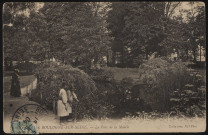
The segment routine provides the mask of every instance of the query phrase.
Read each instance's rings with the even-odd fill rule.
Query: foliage
[[[31,57],[31,53],[29,47],[30,49],[30,45],[28,41],[28,38],[30,38],[26,31],[26,21],[28,18],[25,14],[26,10],[30,8],[32,10],[30,11],[35,10],[35,4],[30,2],[26,3],[27,2],[21,2],[17,3],[13,2],[9,2],[4,4],[4,10],[3,19],[4,27],[3,31],[4,39],[4,50],[5,58],[8,58],[12,60],[25,61],[25,60],[28,61]]]
[[[18,64],[13,67],[15,69],[19,69],[21,71],[25,71],[29,73],[30,72],[31,73],[34,69],[35,71],[36,66],[37,65],[31,62],[19,62],[21,63],[16,63]]]
[[[121,60],[122,64],[127,64],[126,61],[136,59],[140,59],[144,58],[138,55],[142,54],[148,58],[152,53],[157,52],[161,56],[169,56],[175,49],[182,60],[187,60],[189,55],[189,51],[191,50],[194,56],[195,61],[196,57],[197,49],[198,45],[205,46],[205,29],[204,3],[190,2],[189,6],[190,8],[186,10],[183,9],[181,2],[130,2],[128,3],[112,3],[111,9],[109,13],[107,21],[110,23],[108,27],[111,32],[111,35],[115,38],[112,44],[112,50],[117,52],[121,52]],[[178,11],[178,13],[175,12]]]
[[[123,30],[124,33],[129,33],[129,34],[125,36],[123,42],[128,46],[126,47],[130,48],[133,55],[136,55],[136,52],[139,52],[148,55],[156,51],[159,52],[157,51],[163,48],[157,44],[160,43],[165,37],[165,33],[163,32],[163,28],[162,24],[160,20],[162,15],[160,14],[162,13],[155,9],[158,7],[153,8],[150,6],[155,6],[151,3],[144,3],[146,2],[141,3],[137,3],[131,2],[133,3],[129,3],[129,5],[126,10],[128,11],[125,16],[124,19],[126,25],[125,26]],[[154,47],[151,46],[155,45],[154,46]]]
[[[102,8],[98,6],[100,3],[95,3],[71,2],[69,3],[45,3],[43,8],[40,11],[44,16],[47,23],[46,29],[48,30],[47,35],[47,41],[49,42],[51,55],[60,60],[66,63],[75,63],[76,66],[80,65],[84,65],[90,67],[91,62],[93,59],[95,63],[105,54],[108,48],[109,41],[110,39],[106,31],[105,26],[106,25],[101,15],[100,10],[105,10],[105,7]],[[61,17],[61,22],[60,20]]]
[[[189,4],[190,8],[185,10],[181,9],[180,11],[179,9],[179,14],[173,18],[168,20],[166,24],[166,28],[165,30],[168,35],[166,39],[160,44],[166,48],[166,52],[167,54],[171,53],[175,48],[178,53],[179,53],[181,58],[185,60],[189,59],[188,55],[191,50],[194,57],[195,62],[196,61],[196,57],[198,45],[203,46],[205,45],[205,35],[205,29],[204,21],[205,23],[204,9],[205,9],[203,4],[200,6],[201,5],[195,6],[200,3],[198,3],[190,2]]]
[[[117,82],[114,80],[114,74],[110,71],[105,69],[97,69],[97,70],[94,70],[89,73],[92,77],[96,84],[97,89],[98,88],[99,93],[102,93],[99,95],[99,98],[103,102],[103,104],[106,104],[107,106],[111,107],[111,113],[109,113],[110,115],[107,115],[111,117],[121,117],[121,116],[124,116],[126,111],[137,112],[141,106],[140,102],[137,101],[133,99],[136,96],[133,97],[136,93],[132,92],[131,89],[133,85],[133,79],[129,77],[124,78],[120,82]],[[130,96],[132,96],[133,97],[132,99],[130,99]],[[132,108],[135,108],[132,110]],[[129,92],[131,91],[132,93]],[[138,95],[136,95],[137,97]]]
[[[205,88],[205,83],[201,83],[204,82],[201,80],[203,80],[202,76],[197,73],[191,73],[191,78],[189,79],[189,83],[184,86],[182,91],[179,91],[179,89],[177,89],[171,93],[171,99],[170,97],[171,107],[171,114],[172,116],[180,114],[190,117],[194,117],[196,116],[200,117],[204,116],[203,110],[204,112],[205,110]]]
[[[26,31],[22,29],[17,29],[13,27],[7,27],[7,25],[4,29],[4,47],[5,59],[6,57],[9,58],[11,60],[25,61],[26,60],[28,61],[30,58],[30,54],[29,45],[27,39],[28,34],[24,32]]]
[[[28,8],[32,10],[35,10],[35,3],[33,2],[6,2],[8,3],[4,3],[3,7],[4,11],[3,18],[4,18],[3,22],[4,24],[15,23],[19,21],[23,21],[24,20],[19,20],[18,16],[24,14],[24,11],[28,9]]]
[[[153,90],[153,94],[155,92],[159,94],[157,98],[160,99],[161,105],[164,108],[161,110],[167,110],[169,107],[169,103],[168,101],[170,97],[170,93],[174,90],[177,89],[182,90],[182,87],[188,82],[189,74],[187,69],[185,65],[181,62],[176,62],[172,63],[167,61],[167,60],[160,58],[156,58],[148,61],[140,66],[141,71],[139,76],[144,83],[148,85],[150,90]]]
[[[178,10],[180,15],[174,16],[174,13],[177,7],[180,7],[180,2],[140,2],[118,3],[86,2],[54,3],[43,3],[41,8],[37,6],[41,3],[21,2],[16,3],[12,2],[4,3],[3,25],[4,39],[4,56],[10,58],[11,60],[28,61],[33,58],[43,61],[43,60],[54,57],[66,63],[74,63],[75,66],[83,65],[88,67],[92,64],[96,64],[101,59],[105,56],[110,48],[110,44],[113,38],[112,46],[112,50],[121,52],[122,63],[128,65],[135,59],[143,59],[143,55],[146,54],[146,58],[156,51],[160,55],[168,55],[175,49],[180,52],[182,57],[187,58],[189,50],[192,50],[195,60],[198,45],[205,46],[205,25],[204,20],[205,18],[204,5],[200,6],[191,6],[190,10]],[[108,35],[110,31],[112,35]]]
[[[54,57],[66,63],[76,63],[76,66],[80,65],[84,65],[90,68],[91,61],[94,61],[94,65],[105,55],[109,47],[108,45],[111,39],[108,35],[108,32],[106,28],[107,24],[105,20],[108,6],[104,6],[108,4],[104,4],[97,2],[89,2],[85,3],[81,2],[59,3],[43,3],[42,7],[38,7],[40,3],[14,3],[6,3],[4,6],[4,48],[6,56],[13,60],[24,61],[32,58],[42,61]],[[9,23],[10,20],[11,26]]]
[[[186,27],[189,32],[187,31],[186,33],[188,37],[188,39],[190,46],[190,50],[192,50],[192,53],[194,57],[194,61],[196,61],[197,51],[198,45],[203,46],[205,46],[205,7],[204,5],[195,7],[192,5],[195,3],[190,2],[192,8],[189,10],[184,11],[187,12],[187,23]]]
[[[92,69],[94,70],[90,70],[88,73],[95,82],[99,94],[98,95],[99,99],[102,103],[103,105],[108,106],[108,115],[105,115],[109,117],[110,116],[115,112],[116,106],[119,104],[115,104],[115,98],[118,99],[121,97],[115,97],[115,92],[116,94],[119,90],[116,83],[114,79],[114,74],[110,71],[109,71],[102,69]]]
[[[111,50],[121,52],[123,65],[128,59],[132,59],[131,60],[140,58],[139,54],[143,54],[147,57],[154,52],[159,52],[159,55],[164,55],[164,51],[163,46],[159,43],[163,41],[163,39],[167,37],[167,35],[164,30],[164,26],[166,22],[162,20],[167,13],[166,17],[171,16],[170,14],[172,14],[174,9],[174,2],[171,7],[169,2],[169,10],[168,8],[165,14],[165,2],[161,3],[149,2],[131,2],[127,3],[112,3],[111,9],[109,13],[107,21],[110,23],[108,27],[111,32],[111,36],[115,37]]]
[[[47,107],[52,108],[53,101],[58,99],[58,94],[61,87],[62,82],[66,82],[67,86],[74,84],[74,90],[77,95],[79,102],[75,104],[78,118],[89,117],[101,117],[107,115],[110,110],[109,106],[105,106],[105,104],[102,104],[101,100],[98,98],[101,93],[97,90],[95,83],[85,72],[76,68],[72,68],[71,66],[65,65],[57,65],[56,63],[50,62],[45,62],[47,63],[42,63],[40,64],[35,72],[38,77],[38,87],[36,91],[36,96],[39,96],[39,98],[35,97],[34,98],[38,99],[39,102],[40,100],[40,95],[42,92],[42,103],[46,105]]]

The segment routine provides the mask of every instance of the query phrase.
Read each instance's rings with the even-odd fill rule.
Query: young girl
[[[72,113],[72,110],[70,104],[68,103],[68,99],[67,94],[65,88],[66,88],[66,84],[64,83],[62,83],[62,88],[60,89],[59,96],[59,100],[57,102],[57,116],[61,117],[60,118],[60,122],[62,125],[64,121],[65,122],[70,113]]]

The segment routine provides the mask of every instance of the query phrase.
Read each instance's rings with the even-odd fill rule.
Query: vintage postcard
[[[154,2],[144,1],[142,2],[7,2],[3,4],[3,111],[3,129],[5,133],[18,134],[63,133],[135,133],[182,132],[206,132],[206,49],[205,4],[201,2]]]

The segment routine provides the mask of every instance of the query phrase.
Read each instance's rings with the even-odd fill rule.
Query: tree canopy
[[[205,45],[204,39],[205,31],[204,33],[205,27],[204,6],[197,6],[182,10],[181,7],[182,7],[181,2],[138,2],[118,3],[114,2],[116,3],[112,3],[111,10],[109,11],[108,20],[109,25],[108,27],[111,32],[111,36],[113,36],[115,41],[112,47],[114,51],[121,52],[122,56],[132,60],[143,54],[147,57],[156,52],[160,56],[167,56],[175,50],[178,52],[180,49],[180,53],[185,53],[187,57],[189,49],[190,51],[192,49],[194,56],[199,43]],[[194,3],[188,3],[189,5]],[[127,53],[123,53],[124,50]]]
[[[22,2],[9,2],[4,4],[3,11],[3,28],[4,56],[12,60],[23,61],[27,61],[34,59],[43,61],[43,60],[55,57],[55,58],[67,63],[89,67],[92,63],[96,64],[107,55],[108,50],[110,49],[114,52],[113,55],[117,52],[121,52],[122,63],[125,64],[132,63],[133,59],[137,59],[143,55],[148,59],[149,56],[157,52],[157,55],[166,56],[173,52],[173,50],[179,51],[187,56],[190,49],[196,59],[198,45],[205,47],[205,14],[204,5],[195,7],[193,2],[189,2],[190,8],[185,10],[183,9],[179,10],[182,2],[128,2],[124,3],[120,2],[72,2],[46,3]]]

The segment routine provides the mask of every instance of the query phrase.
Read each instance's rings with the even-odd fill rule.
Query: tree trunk
[[[121,53],[121,66],[124,67],[124,48],[122,48]]]
[[[9,62],[7,58],[5,58],[4,61],[5,70],[8,70],[9,68],[8,62]]]
[[[187,61],[189,57],[188,56],[188,50],[187,48],[185,52],[186,54],[186,61]]]
[[[65,58],[63,56],[62,61],[62,63],[65,64]]]
[[[109,53],[107,56],[107,66],[109,66],[110,65],[109,60],[110,60],[109,57]]]
[[[10,60],[10,66],[9,66],[11,71],[12,69],[13,71],[13,63],[12,62],[14,61]]]
[[[96,65],[98,64],[98,56],[96,56],[95,55],[93,64]]]
[[[193,49],[194,62],[196,62],[196,49]]]
[[[200,63],[201,61],[201,44],[200,46]]]
[[[115,51],[113,51],[112,54],[112,66],[115,66]]]
[[[147,61],[148,59],[148,53],[147,52],[145,53],[146,59]]]

